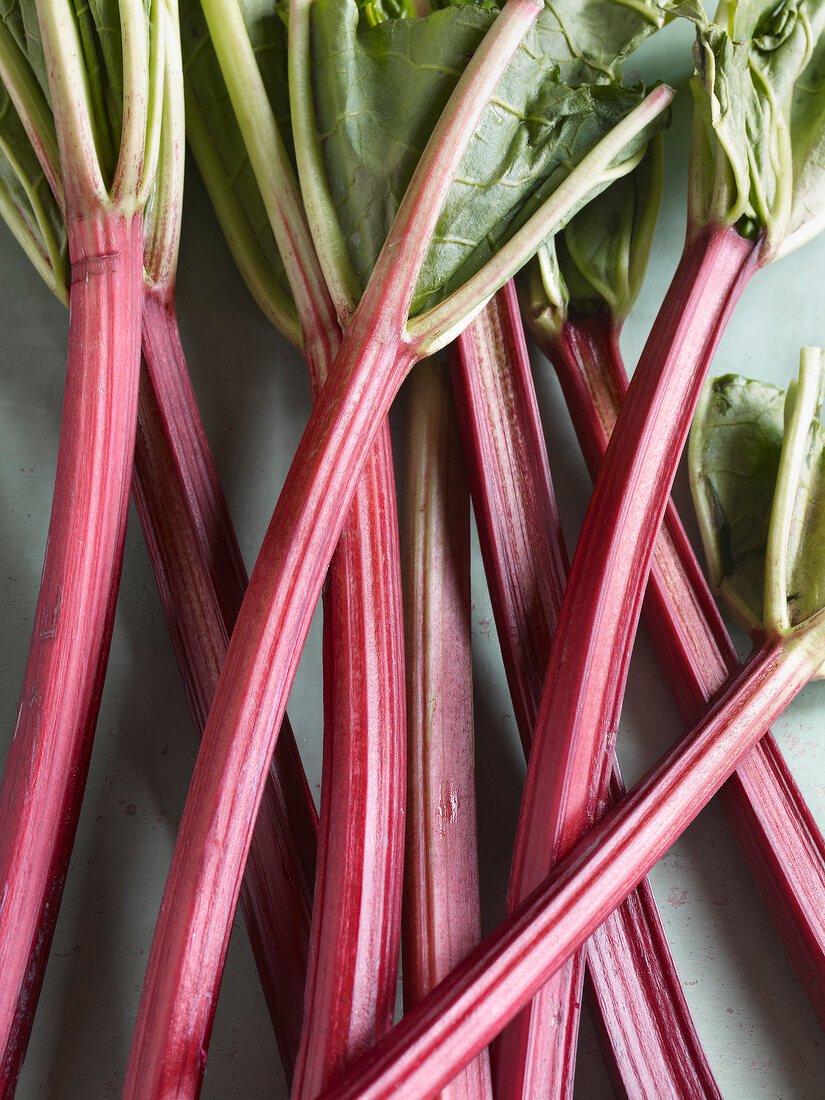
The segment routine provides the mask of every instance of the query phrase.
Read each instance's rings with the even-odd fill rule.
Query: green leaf
[[[662,194],[663,174],[663,147],[658,135],[649,145],[641,162],[634,171],[616,181],[597,197],[541,250],[539,262],[547,305],[556,311],[556,325],[563,323],[569,311],[581,317],[591,315],[606,307],[618,321],[628,316],[643,281],[651,248]]]
[[[496,101],[485,112],[445,203],[413,301],[411,315],[429,308],[461,286],[509,240],[591,148],[641,101],[642,92],[607,84],[571,89],[544,73],[528,46],[517,54],[497,92]],[[642,155],[650,133],[643,134],[627,159]]]
[[[819,3],[811,24],[812,46],[809,59],[794,86],[791,110],[791,140],[793,164],[793,194],[785,239],[779,249],[780,254],[785,254],[809,240],[825,226],[825,32],[825,4]]]
[[[778,4],[754,0],[725,7],[728,29],[717,26],[699,29],[695,53],[697,74],[692,84],[696,101],[696,116],[692,179],[692,214],[698,221],[737,224],[745,236],[766,235],[765,258],[777,254],[786,235],[797,233],[825,210],[825,177],[822,170],[822,131],[825,112],[822,103],[822,40],[825,33],[825,2],[821,0],[784,0]]]
[[[249,262],[268,268],[275,285],[276,314],[282,310],[282,302],[290,302],[290,292],[283,263],[274,240],[264,205],[199,3],[194,0],[185,0],[181,7],[181,38],[189,110],[195,106],[203,125],[189,128],[188,137],[216,206],[230,204],[238,220],[243,222],[247,245],[257,253]],[[264,80],[276,120],[288,145],[290,138],[286,67],[286,28],[273,5],[248,0],[243,6],[243,15]],[[242,257],[236,254],[239,264],[243,267]]]
[[[750,631],[762,622],[764,607],[764,575],[769,523],[782,442],[784,393],[779,388],[733,375],[712,380],[706,387],[691,429],[689,460],[691,485],[712,586],[717,589],[736,619]]]
[[[352,1],[317,0],[312,9],[313,57],[313,95],[317,125],[331,197],[357,276],[365,285],[428,138],[462,72],[492,22],[492,14],[472,6],[445,9],[423,18],[390,21],[358,34],[358,9]]]
[[[663,20],[659,5],[589,4],[581,25],[572,20],[574,4],[550,3],[521,47],[483,117],[446,204],[413,301],[412,315],[429,308],[466,281],[510,236],[597,140],[639,102],[640,91],[611,86],[618,58],[611,38],[612,64],[594,16],[609,9],[621,15],[625,49]],[[358,278],[365,285],[427,139],[461,72],[490,24],[491,15],[475,6],[445,9],[424,18],[393,20],[359,33],[358,9],[353,2],[345,7],[337,0],[317,0],[312,9],[314,105],[331,201]],[[560,71],[598,79],[594,87],[572,87],[558,79]],[[573,41],[567,20],[581,36]]]

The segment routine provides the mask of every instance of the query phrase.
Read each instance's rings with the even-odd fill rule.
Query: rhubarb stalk
[[[469,492],[448,376],[441,362],[426,359],[413,370],[409,384],[405,508],[405,618],[408,702],[408,798],[403,947],[404,1002],[406,1010],[423,998],[481,939],[481,912],[478,875],[470,618]],[[490,1100],[492,1089],[488,1051],[484,1051],[442,1091],[443,1100]]]
[[[472,458],[470,465],[476,519],[498,630],[525,752],[529,748],[562,597],[567,566],[515,288],[509,283],[455,342],[452,367],[465,447]],[[587,943],[587,964],[611,1070],[627,1096],[719,1095],[698,1038],[649,884],[644,879],[633,895],[617,909]],[[553,1095],[565,1095],[572,1086],[577,1033],[575,1018],[570,1027],[553,1029],[553,1048],[542,1055]],[[612,796],[621,798],[624,788],[614,759]]]
[[[122,135],[114,164],[105,164],[105,147],[88,99],[78,29],[72,13],[62,3],[43,1],[37,8],[53,107],[61,177],[60,193],[67,223],[71,274],[68,369],[54,499],[42,581],[16,725],[0,791],[0,1044],[0,1091],[12,1095],[22,1063],[54,929],[79,813],[110,643],[121,564],[134,444],[139,362],[143,241],[142,210],[153,182],[159,135],[159,124],[148,103],[163,63],[163,42],[169,27],[164,6],[154,5],[150,24],[142,5],[125,0],[120,6],[121,32],[130,36],[122,57]]]
[[[213,1002],[262,781],[313,609],[362,466],[377,431],[410,364],[448,336],[446,317],[455,325],[459,303],[447,298],[446,310],[426,313],[416,334],[406,331],[410,304],[440,209],[461,158],[499,77],[538,11],[529,0],[511,0],[468,65],[420,163],[301,441],[263,545],[230,646],[193,777],[151,955],[127,1077],[126,1095],[192,1095],[200,1082]],[[659,89],[596,145],[515,237],[471,282],[475,300],[464,304],[464,313],[500,286],[576,203],[580,203],[611,164],[656,120],[671,98],[670,89]]]
[[[724,808],[759,889],[820,1019],[825,1023],[825,973],[823,913],[825,909],[825,842],[772,734],[768,731],[750,755],[743,759],[721,793]],[[740,662],[672,502],[669,502],[656,546],[643,611],[645,624],[685,722],[694,721]],[[611,313],[603,312],[589,318],[570,315],[557,334],[536,315],[531,325],[542,349],[556,369],[591,473],[596,474],[627,386],[618,343],[620,323]]]

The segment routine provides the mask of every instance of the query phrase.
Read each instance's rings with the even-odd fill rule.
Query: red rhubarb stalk
[[[143,332],[143,368],[140,385],[133,493],[197,732],[202,732],[247,583],[246,571],[194,397],[180,341],[175,306],[175,285],[183,190],[184,104],[181,64],[177,34],[166,52],[164,110],[158,177],[153,204],[145,220]],[[317,844],[317,816],[292,732],[286,718],[269,774],[241,891],[241,903],[284,1069],[291,1076],[299,1044]]]
[[[660,87],[595,146],[526,225],[466,287],[407,329],[410,304],[440,211],[464,151],[500,76],[539,11],[533,0],[510,0],[468,65],[424,153],[300,443],[256,565],[227,656],[193,778],[152,949],[124,1095],[193,1095],[200,1081],[216,986],[222,967],[243,864],[268,762],[317,596],[359,474],[380,425],[410,365],[447,336],[443,326],[456,323],[453,313],[493,293],[585,195],[608,166],[670,102],[672,90]]]
[[[825,841],[771,733],[767,732],[751,754],[744,758],[720,793],[725,811],[759,889],[819,1017],[825,1024]],[[693,722],[740,662],[672,502],[669,502],[654,554],[643,611],[645,622],[685,722]],[[586,460],[595,477],[628,384],[619,349],[619,323],[606,312],[590,318],[569,317],[555,336],[543,327],[539,316],[532,327],[541,347],[556,368]]]
[[[437,360],[424,360],[412,372],[409,391],[405,505],[405,619],[408,709],[408,796],[403,945],[404,1004],[407,1010],[426,995],[482,938],[477,845],[472,689],[469,492],[447,371]],[[488,1054],[485,1050],[442,1091],[443,1100],[484,1100],[493,1096]]]
[[[456,341],[451,362],[465,448],[469,455],[475,514],[503,654],[525,752],[529,749],[564,588],[567,566],[525,339],[513,283],[504,288]],[[719,1095],[698,1038],[649,884],[644,879],[634,894],[613,913],[587,944],[587,965],[611,1071],[626,1096]],[[578,1027],[575,1015],[567,1027],[552,1030],[552,1045],[542,1053],[550,1095],[567,1095],[572,1087]],[[625,793],[615,759],[612,796]]]
[[[293,1096],[315,1095],[330,1076],[392,1024],[400,934],[405,756],[403,667],[397,522],[388,429],[385,425],[360,485],[332,565],[325,619],[325,752],[317,875],[302,1034],[296,1061]],[[213,41],[281,255],[285,256],[316,399],[341,338],[338,323],[309,238],[294,177],[270,109],[239,7],[213,2],[205,6],[207,21],[220,29]],[[193,1090],[197,1089],[198,1065],[188,1079]],[[212,1008],[207,1004],[205,1029],[208,1034]]]
[[[246,572],[197,408],[180,343],[171,289],[154,286],[145,289],[143,312],[143,368],[140,385],[133,493],[196,728],[202,732],[247,582]],[[290,1075],[297,1055],[308,951],[316,850],[317,816],[291,729],[285,718],[258,817],[241,892],[241,904],[284,1067]]]
[[[610,767],[629,660],[654,542],[703,380],[727,318],[758,261],[758,246],[741,238],[734,229],[711,226],[692,233],[644,351],[599,474],[572,565],[542,699],[519,822],[510,887],[510,905],[525,897],[600,815],[608,794]],[[557,1023],[540,996],[501,1038],[501,1094],[509,1100],[532,1093],[549,1067],[540,1058]],[[549,1004],[565,1006],[574,1016],[579,1002],[579,972],[571,965],[547,993]],[[559,982],[568,982],[568,992],[559,997]]]
[[[0,987],[0,1095],[12,1096],[27,1043],[54,929],[78,819],[109,650],[122,557],[134,441],[139,355],[143,241],[141,218],[109,215],[75,220],[68,229],[72,270],[68,364],[54,497],[44,569],[16,724],[0,790]]]
[[[67,222],[71,276],[68,366],[55,488],[42,580],[16,724],[0,790],[0,1095],[12,1096],[25,1052],[56,921],[78,819],[109,650],[122,557],[134,445],[139,367],[143,240],[142,213],[156,170],[159,127],[148,108],[154,76],[160,70],[166,27],[166,11],[156,7],[149,18],[141,5],[124,0],[118,14],[131,43],[123,52],[123,112],[120,146],[110,173],[101,165],[75,18],[66,6],[42,0],[36,10],[47,67],[53,119],[43,123],[51,137],[35,146],[49,162],[43,169],[53,179],[57,171],[48,156],[56,134],[62,180],[58,198]]]
[[[322,1094],[319,1100],[420,1100],[431,1098],[525,1005],[661,857],[719,789],[738,763],[820,666],[825,638],[825,613],[819,612],[785,637],[765,641],[716,700],[703,722],[683,737],[625,797],[605,815],[557,866],[556,870],[516,907],[500,926],[338,1084]]]

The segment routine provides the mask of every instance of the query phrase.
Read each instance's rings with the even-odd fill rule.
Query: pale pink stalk
[[[647,343],[600,472],[577,546],[545,682],[519,822],[510,885],[510,905],[527,895],[602,813],[608,793],[612,757],[630,654],[655,541],[691,416],[711,359],[730,311],[759,260],[758,245],[740,238],[734,229],[707,228],[693,232]],[[549,1069],[543,1055],[559,1017],[548,1015],[548,1009],[578,1013],[581,968],[571,963],[504,1034],[500,1042],[499,1081],[503,1100],[540,1095]]]
[[[475,513],[496,622],[523,745],[528,754],[566,580],[567,564],[515,286],[509,283],[455,342],[451,362],[465,448],[469,456]],[[605,1055],[626,1096],[715,1096],[718,1090],[694,1026],[649,883],[644,879],[633,895],[614,912],[588,942],[586,956],[596,1010],[603,1024]],[[557,1016],[569,1026],[554,1028],[542,1058],[546,1096],[566,1096],[572,1093],[579,1019],[556,1006]],[[614,759],[613,795],[620,798],[624,788]]]
[[[312,1098],[391,1027],[395,1005],[400,944],[406,783],[404,654],[398,528],[389,423],[385,420],[362,474],[332,561],[324,603],[324,746],[319,853],[301,1042],[291,1096]]]
[[[0,1096],[13,1096],[44,974],[79,814],[108,656],[122,556],[134,443],[139,363],[143,241],[141,215],[106,215],[80,217],[68,225],[72,274],[68,364],[54,498],[43,573],[17,719],[0,790]]]
[[[339,1083],[317,1100],[429,1100],[525,1005],[661,857],[728,778],[737,763],[820,667],[825,637],[825,612],[820,612],[785,637],[764,641],[726,690],[719,694],[703,722],[683,737],[619,804],[612,808],[566,856],[552,874],[518,905],[500,926]]]
[[[743,759],[721,793],[724,808],[759,889],[819,1017],[825,1024],[825,841],[772,734],[768,731],[750,755]],[[646,625],[685,721],[694,721],[740,662],[672,502],[668,506],[654,553],[643,611]],[[556,332],[543,328],[540,317],[534,318],[533,330],[541,347],[555,365],[590,471],[596,475],[628,384],[619,349],[619,324],[606,313],[589,319],[571,318]]]
[[[403,947],[404,1004],[407,1010],[426,995],[481,939],[475,788],[471,626],[469,492],[448,374],[440,361],[424,360],[412,372],[408,394],[404,544],[405,618],[408,713],[408,794]],[[442,1091],[442,1100],[492,1100],[489,1054],[486,1049]]]

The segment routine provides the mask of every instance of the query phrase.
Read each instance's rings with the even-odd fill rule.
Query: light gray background
[[[18,1094],[22,1100],[117,1096],[149,943],[194,755],[195,741],[138,526],[133,517],[128,530],[124,574],[110,666],[79,835],[35,1030]],[[654,871],[653,883],[697,1024],[725,1097],[815,1098],[825,1094],[825,1051],[821,1030],[779,944],[718,808],[711,806]],[[299,360],[259,315],[234,270],[195,174],[189,180],[179,283],[180,323],[196,390],[248,564],[252,562],[308,410],[308,389]],[[41,565],[51,497],[65,360],[66,314],[44,289],[5,230],[0,235],[0,645],[0,756],[13,726]],[[758,276],[746,293],[718,352],[715,372],[737,371],[785,384],[795,371],[800,345],[825,343],[825,241],[820,241]],[[523,768],[477,555],[473,616],[485,921],[489,928],[501,912]],[[228,1100],[285,1097],[285,1087],[244,931],[237,929],[219,1004],[203,1096]],[[634,363],[678,258],[684,226],[685,159],[690,117],[688,29],[672,27],[637,63],[647,77],[664,74],[680,88],[668,142],[667,194],[648,281],[623,339],[628,363]],[[645,639],[637,646],[619,744],[627,778],[632,782],[681,728]],[[808,688],[774,729],[818,820],[825,823],[825,725],[822,686]],[[590,487],[549,369],[537,360],[537,382],[565,527],[572,548]],[[321,694],[318,625],[316,621],[289,708],[316,796],[318,792]],[[584,1023],[578,1096],[588,1100],[611,1095],[591,1033]],[[685,515],[688,497],[681,477],[676,492]]]

